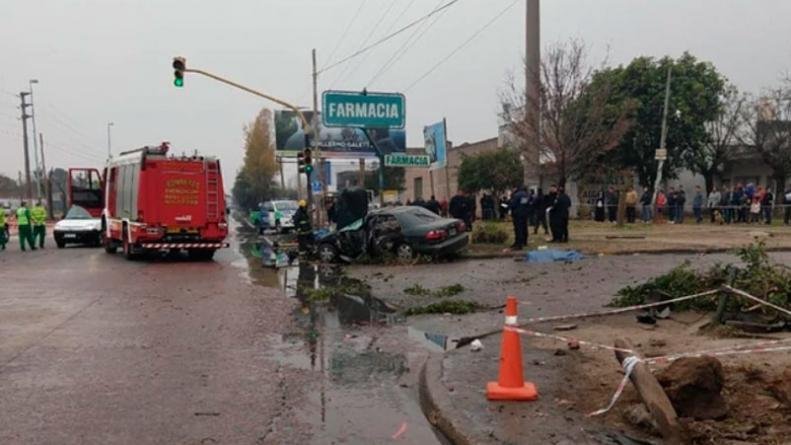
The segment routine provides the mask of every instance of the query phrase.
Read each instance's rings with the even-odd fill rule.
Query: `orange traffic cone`
[[[487,400],[512,400],[516,401],[537,400],[538,394],[535,385],[530,382],[525,382],[523,378],[522,353],[520,336],[517,332],[507,329],[503,330],[499,374],[497,382],[488,382],[487,387]],[[507,296],[505,326],[517,326],[517,299],[512,296]]]

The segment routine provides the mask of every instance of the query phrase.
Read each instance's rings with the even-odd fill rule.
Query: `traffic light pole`
[[[242,90],[257,96],[276,103],[292,110],[299,116],[305,129],[312,133],[313,129],[312,125],[307,121],[303,113],[297,106],[275,97],[261,92],[222,77],[203,70],[191,68],[186,68],[182,71],[189,73],[193,73],[202,75]]]

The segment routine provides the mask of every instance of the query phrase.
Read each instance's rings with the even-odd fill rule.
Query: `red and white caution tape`
[[[581,340],[574,338],[541,332],[510,326],[505,326],[503,330],[516,332],[525,335],[534,337],[549,338],[568,343],[575,342],[582,346],[583,345],[593,349],[599,349],[622,352],[630,354],[634,354],[634,350],[627,349]]]
[[[553,316],[528,318],[525,324],[532,323],[539,323],[553,321],[558,321],[581,318],[586,318],[613,315],[628,312],[671,304],[696,298],[718,294],[721,290],[711,290],[704,292],[675,298],[658,302],[637,305],[610,310]],[[523,301],[522,304],[530,304]]]
[[[642,360],[636,356],[628,356],[623,362],[622,364],[624,372],[624,376],[612,397],[607,407],[598,410],[590,413],[586,416],[590,417],[600,415],[609,411],[615,404],[620,397],[624,390],[636,365]]]
[[[723,350],[723,349],[708,350],[685,353],[681,353],[644,359],[634,356],[627,357],[622,364],[625,372],[624,378],[620,382],[607,407],[601,409],[588,414],[588,416],[595,416],[603,414],[609,411],[615,404],[622,394],[634,368],[638,362],[642,362],[648,364],[666,364],[685,357],[720,356],[725,356],[774,352],[791,351],[791,346],[764,347],[763,345],[770,344],[774,344],[791,341],[791,338],[769,342],[763,342],[750,345],[742,345]]]

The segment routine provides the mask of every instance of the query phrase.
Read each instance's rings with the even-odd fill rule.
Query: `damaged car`
[[[428,210],[414,206],[403,206],[376,210],[342,228],[316,240],[318,257],[325,262],[332,262],[341,259],[349,262],[366,255],[376,258],[391,254],[401,260],[409,260],[420,254],[435,256],[447,256],[459,253],[468,245],[469,239],[464,222],[457,219],[443,218]]]

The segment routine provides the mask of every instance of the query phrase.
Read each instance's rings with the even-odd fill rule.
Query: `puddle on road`
[[[408,357],[401,353],[384,351],[378,344],[380,330],[404,322],[405,318],[398,311],[372,296],[362,282],[345,277],[337,267],[294,263],[281,268],[264,267],[262,260],[256,253],[262,250],[257,236],[240,237],[240,249],[245,258],[247,269],[245,276],[252,284],[279,289],[284,298],[294,298],[299,303],[292,313],[296,325],[293,332],[267,338],[272,356],[285,366],[317,373],[322,376],[309,391],[307,402],[298,409],[299,416],[317,428],[314,443],[380,443],[389,441],[402,424],[409,426],[403,438],[408,443],[441,443],[424,417],[415,397],[401,379],[409,370]],[[310,291],[334,289],[326,299],[321,292]]]

